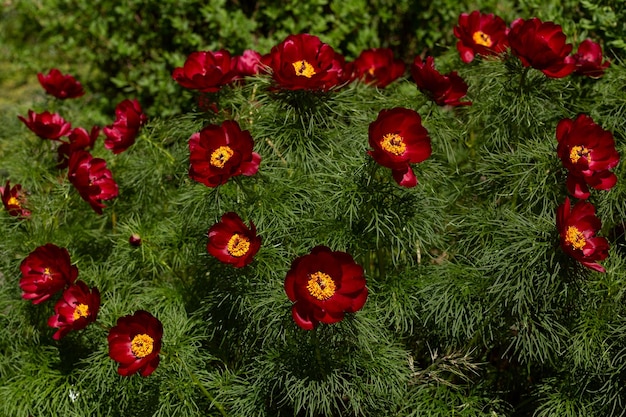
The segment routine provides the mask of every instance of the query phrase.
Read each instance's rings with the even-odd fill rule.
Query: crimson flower
[[[0,187],[0,197],[5,208],[9,215],[19,217],[25,218],[30,216],[31,212],[24,207],[26,200],[25,194],[23,193],[21,184],[17,184],[12,187],[10,185],[10,181],[7,180],[5,187]]]
[[[57,68],[52,68],[47,75],[43,75],[43,73],[38,73],[38,80],[47,93],[57,98],[62,99],[76,98],[81,96],[85,93],[81,84],[71,74],[63,75]]]
[[[612,133],[603,129],[592,120],[588,115],[580,114],[574,120],[568,119],[561,120],[557,125],[556,134],[558,142],[557,153],[563,163],[564,167],[568,169],[568,177],[566,183],[569,192],[578,199],[586,199],[590,195],[588,187],[600,190],[606,190],[611,188],[618,182],[615,173],[608,171],[615,167],[619,162],[620,157],[616,149]]]
[[[65,289],[61,297],[57,302],[54,308],[55,314],[48,319],[48,326],[60,329],[53,334],[53,340],[59,340],[73,330],[80,330],[96,320],[100,305],[100,294],[98,289],[94,287],[90,290],[84,282],[77,280],[74,284]]]
[[[102,209],[106,206],[100,201],[115,198],[118,194],[118,186],[112,177],[111,171],[106,168],[106,160],[94,157],[88,151],[76,151],[71,154],[69,161],[68,177],[71,182],[85,201],[89,203],[96,213],[102,214]]]
[[[329,324],[341,321],[346,313],[352,313],[361,309],[366,301],[368,293],[363,268],[355,262],[349,254],[341,251],[333,251],[324,245],[313,248],[310,254],[299,257],[293,261],[285,279],[284,286],[288,298],[294,302],[292,309],[292,315],[297,325],[306,330],[313,330],[320,322]]]
[[[254,256],[259,250],[261,243],[261,238],[257,236],[255,224],[251,220],[249,229],[235,212],[229,212],[224,214],[219,222],[210,227],[208,231],[208,238],[207,251],[223,263],[231,264],[235,267],[240,268],[245,266],[252,262]]]
[[[458,39],[456,46],[461,58],[463,62],[468,63],[472,61],[477,54],[484,56],[497,55],[505,51],[508,47],[508,40],[507,36],[509,29],[503,19],[493,14],[484,14],[476,10],[469,14],[463,13],[459,16],[458,25],[454,27],[454,34]]]
[[[57,168],[62,169],[67,167],[70,155],[79,150],[89,150],[93,149],[96,140],[100,133],[100,127],[96,126],[93,126],[89,134],[83,127],[74,128],[68,136],[69,142],[62,141],[62,144],[57,148],[59,165],[58,163]]]
[[[602,47],[599,44],[589,39],[585,39],[579,46],[577,51],[573,56],[576,68],[574,72],[575,74],[588,76],[594,78],[599,78],[603,76],[605,70],[610,66],[610,62],[607,60],[603,61]]]
[[[594,261],[603,260],[608,256],[609,244],[605,237],[595,237],[596,232],[601,229],[601,221],[595,216],[595,207],[590,203],[583,201],[578,201],[570,211],[570,198],[566,198],[565,202],[557,208],[556,219],[556,225],[560,235],[561,246],[565,252],[581,263],[585,266],[599,272],[606,272],[604,267]]]
[[[22,291],[22,298],[31,300],[33,304],[38,304],[48,299],[53,295],[62,290],[76,280],[78,273],[77,267],[71,264],[69,252],[65,248],[61,248],[53,244],[49,243],[37,248],[26,257],[21,263],[20,268],[22,275],[19,284]]]
[[[129,376],[139,372],[142,377],[146,377],[153,373],[158,366],[160,360],[159,353],[161,349],[161,341],[163,333],[162,323],[149,312],[142,310],[138,310],[134,314],[122,317],[117,320],[117,325],[110,329],[107,339],[109,346],[109,357],[119,363],[117,371],[120,376]]]
[[[394,59],[392,50],[388,48],[372,48],[362,51],[360,54],[350,65],[352,69],[352,77],[356,79],[361,79],[366,83],[381,88],[385,87],[403,75],[406,66],[402,60],[398,59]]]
[[[65,136],[71,131],[71,123],[67,122],[57,113],[51,113],[48,111],[39,114],[29,109],[27,118],[20,116],[18,117],[26,126],[38,136],[43,139],[59,140],[60,137]]]
[[[259,74],[262,70],[263,67],[261,54],[253,50],[245,50],[242,55],[232,57],[231,64],[231,70],[234,78],[242,78]]]
[[[561,26],[551,22],[543,22],[537,18],[526,20],[519,18],[512,22],[508,37],[509,43],[512,51],[521,61],[525,67],[532,67],[541,71],[546,75],[553,78],[562,78],[572,73],[575,68],[574,58],[569,55],[572,49],[572,45],[566,43],[566,37],[562,30]]]
[[[230,83],[233,79],[234,74],[231,70],[237,63],[233,61],[230,54],[227,50],[222,49],[217,51],[200,51],[191,53],[187,58],[183,66],[175,68],[172,74],[172,78],[180,85],[185,88],[193,90],[198,90],[202,92],[217,92],[224,85]]]
[[[125,99],[116,106],[116,119],[113,124],[104,127],[103,131],[106,137],[104,146],[115,154],[121,153],[130,147],[134,143],[139,131],[140,127],[146,123],[147,117],[143,112],[139,102],[135,99]]]
[[[191,178],[210,187],[214,187],[226,183],[230,177],[241,175],[251,176],[255,174],[258,170],[261,159],[260,155],[252,151],[254,143],[249,131],[241,129],[236,121],[226,120],[220,125],[208,125],[199,132],[194,133],[189,139],[190,159],[190,165],[189,174]]]
[[[470,101],[462,102],[459,100],[467,94],[468,86],[462,78],[454,71],[444,75],[437,71],[434,66],[434,61],[433,57],[426,57],[426,62],[422,61],[421,56],[415,56],[411,70],[411,74],[419,89],[431,97],[433,101],[439,105],[447,105],[454,106],[471,105]]]

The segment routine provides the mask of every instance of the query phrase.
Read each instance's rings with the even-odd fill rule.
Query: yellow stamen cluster
[[[566,232],[566,237],[565,239],[566,243],[570,244],[574,249],[578,249],[582,250],[586,244],[586,241],[583,234],[579,229],[574,226],[569,226]]]
[[[210,163],[212,165],[219,168],[223,168],[226,163],[232,156],[235,152],[228,146],[220,146],[211,154]]]
[[[478,45],[484,46],[486,47],[490,47],[494,44],[490,36],[485,33],[481,31],[475,31],[473,35],[473,41]]]
[[[590,150],[587,148],[583,146],[573,146],[570,152],[570,159],[572,163],[577,163],[580,158],[582,157],[586,158],[588,162],[591,162]]]
[[[16,197],[12,196],[8,199],[7,204],[7,206],[20,206],[20,202],[19,201]]]
[[[88,317],[89,315],[89,310],[88,305],[82,304],[82,303],[77,305],[74,311],[73,315],[73,319],[76,320],[80,318],[81,317]]]
[[[333,296],[336,290],[336,286],[334,281],[329,275],[319,271],[310,275],[307,285],[307,289],[311,295],[319,300],[324,300],[328,299]]]
[[[52,279],[52,277],[51,273],[50,268],[46,267],[43,272],[43,277],[47,280]]]
[[[316,73],[313,67],[310,63],[305,60],[301,60],[299,61],[293,62],[292,64],[294,68],[296,75],[301,76],[303,76],[307,78],[311,78],[312,76],[316,74]]]
[[[137,334],[131,341],[131,350],[134,355],[138,358],[142,358],[147,356],[152,353],[153,349],[154,342],[153,338],[146,334]]]
[[[227,246],[227,250],[230,255],[236,257],[240,257],[245,255],[249,251],[250,245],[250,240],[246,237],[238,234],[234,234],[229,240]]]
[[[384,135],[380,143],[383,150],[384,150],[395,155],[402,155],[406,150],[406,145],[403,140],[403,139],[400,135],[393,133],[389,133]]]

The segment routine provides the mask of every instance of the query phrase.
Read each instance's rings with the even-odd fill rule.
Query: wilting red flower
[[[575,74],[588,76],[594,78],[599,78],[603,76],[605,70],[610,66],[610,62],[607,60],[603,61],[602,47],[599,44],[589,39],[585,39],[579,46],[577,51],[573,56],[576,68],[575,70]]]
[[[63,75],[57,68],[52,68],[47,75],[43,75],[43,73],[38,73],[38,80],[47,93],[57,98],[62,99],[76,98],[81,96],[85,93],[81,84],[71,74]]]
[[[20,268],[22,275],[19,284],[22,291],[22,298],[31,300],[33,304],[38,304],[48,299],[53,295],[62,290],[76,280],[78,273],[77,267],[71,264],[69,252],[65,248],[61,248],[53,244],[49,243],[37,248],[26,257],[21,263]]]
[[[59,114],[55,113],[53,114],[48,111],[38,114],[31,110],[28,110],[28,119],[21,116],[17,116],[26,126],[38,136],[43,139],[57,140],[61,137],[67,135],[71,129],[71,123],[65,121]]]
[[[479,11],[474,11],[469,14],[463,13],[459,16],[458,25],[454,27],[454,34],[458,39],[456,46],[463,62],[468,63],[472,61],[476,54],[484,56],[497,55],[505,51],[509,47],[507,36],[509,29],[503,19],[493,14],[484,14]]]
[[[89,150],[93,149],[94,144],[100,132],[100,127],[96,126],[93,126],[89,134],[85,129],[80,127],[74,128],[68,136],[69,142],[62,141],[62,143],[57,150],[59,163],[56,168],[62,169],[67,167],[70,155],[79,150]]]
[[[228,212],[223,215],[220,221],[212,226],[208,232],[208,238],[207,251],[223,263],[231,264],[235,267],[240,268],[245,266],[252,262],[254,256],[259,250],[261,243],[261,238],[257,236],[255,224],[251,220],[249,229],[235,212]]]
[[[26,200],[25,196],[22,190],[21,184],[17,184],[12,187],[10,185],[10,181],[7,180],[5,187],[0,187],[0,195],[3,204],[9,215],[24,218],[30,216],[31,212],[24,207]]]
[[[160,361],[159,353],[161,348],[161,341],[163,333],[163,328],[160,321],[147,311],[139,310],[133,314],[122,317],[117,320],[117,325],[110,329],[108,336],[109,352],[110,358],[119,363],[117,371],[120,376],[129,376],[138,372],[141,376],[146,377],[153,373]]]
[[[570,212],[570,202],[568,197],[565,202],[557,208],[556,221],[557,228],[560,234],[561,246],[565,252],[587,267],[600,272],[605,272],[605,268],[596,262],[604,259],[608,256],[609,242],[603,237],[595,237],[596,232],[601,229],[601,221],[595,216],[595,207],[590,203],[582,201],[577,202]]]
[[[512,22],[508,37],[511,49],[525,67],[532,67],[541,71],[546,75],[553,78],[562,78],[572,73],[575,68],[574,58],[569,55],[572,49],[572,45],[566,43],[566,37],[562,30],[561,26],[551,22],[543,22],[537,18],[526,20],[519,18]]]
[[[191,178],[210,187],[214,187],[227,182],[230,177],[241,175],[251,176],[255,174],[258,170],[261,159],[260,155],[252,151],[254,143],[249,131],[241,129],[236,121],[226,120],[220,125],[208,125],[199,132],[193,134],[189,139],[190,159],[190,167],[189,174]]]
[[[88,151],[76,151],[71,154],[69,162],[68,178],[77,190],[82,198],[89,203],[98,214],[102,214],[102,209],[106,206],[100,201],[112,199],[118,195],[118,186],[112,177],[111,171],[106,168],[106,160],[94,157]]]
[[[233,64],[230,53],[226,50],[222,49],[217,51],[200,51],[191,53],[187,58],[183,66],[175,68],[173,72],[172,77],[178,84],[187,89],[198,90],[202,92],[217,92],[224,85],[230,83],[233,79],[234,74],[231,70],[236,63]]]
[[[242,78],[259,74],[262,70],[263,67],[261,54],[253,50],[245,50],[242,55],[232,57],[231,64],[231,69],[233,78]]]
[[[399,59],[394,59],[392,50],[388,48],[373,48],[362,51],[360,54],[351,64],[352,72],[352,77],[356,79],[361,79],[366,83],[381,88],[385,87],[403,75],[405,69],[405,65],[403,61]]]
[[[349,254],[341,251],[333,251],[324,245],[313,248],[310,254],[299,257],[293,261],[285,279],[284,286],[288,298],[294,302],[292,309],[292,315],[297,325],[306,330],[311,330],[317,326],[319,322],[329,324],[341,321],[346,313],[353,313],[362,308],[367,298],[368,293],[363,268],[355,262]]]
[[[76,281],[73,285],[69,286],[63,293],[61,297],[57,302],[54,308],[55,314],[48,319],[48,326],[60,329],[53,334],[53,340],[59,340],[73,330],[80,330],[96,320],[100,305],[100,294],[98,289],[94,287],[90,290],[84,282],[80,281]]]
[[[462,102],[459,100],[467,94],[468,86],[458,74],[454,71],[444,75],[437,71],[434,66],[434,61],[433,57],[427,57],[425,63],[420,56],[415,56],[411,70],[411,74],[419,89],[427,94],[439,105],[447,105],[454,106],[471,105],[470,101]]]
[[[143,112],[139,102],[135,99],[125,99],[116,106],[116,119],[112,125],[106,126],[103,130],[106,137],[104,146],[115,154],[123,152],[134,143],[140,128],[147,122],[147,117]]]
[[[338,53],[329,45],[323,42],[316,36],[308,34],[299,34],[297,35],[290,35],[282,42],[272,48],[269,54],[263,57],[263,63],[271,68],[273,78],[280,88],[291,90],[308,90],[327,91],[341,84],[343,75],[344,57]]]
[[[556,135],[558,142],[557,153],[563,163],[564,167],[568,169],[568,177],[566,183],[569,192],[576,198],[585,199],[590,196],[588,185],[594,189],[605,190],[612,188],[617,183],[617,176],[609,170],[615,167],[619,162],[620,157],[616,149],[612,133],[603,129],[592,120],[589,115],[579,114],[575,120],[563,119],[557,125]]]
[[[414,187],[417,183],[417,179],[410,165],[412,163],[418,163],[427,159],[431,154],[431,143],[426,129],[422,126],[420,115],[413,110],[402,108],[394,108],[381,110],[376,120],[369,125],[369,143],[372,148],[368,153],[377,163],[391,169],[394,180],[400,185],[406,187]]]

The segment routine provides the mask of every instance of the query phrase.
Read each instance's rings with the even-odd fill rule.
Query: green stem
[[[523,93],[527,77],[527,75],[531,67],[525,67],[522,72],[520,78],[520,95],[524,94]]]
[[[162,147],[153,142],[151,139],[145,137],[145,135],[142,135],[142,138],[145,138],[145,141],[151,145],[166,156],[170,161],[172,164],[175,163],[175,158],[166,150]]]
[[[190,377],[192,381],[201,391],[210,402],[210,403],[216,407],[223,417],[229,417],[225,410],[223,406],[218,402],[215,399],[208,390],[204,386],[196,375],[189,369],[184,361],[183,361],[176,355],[177,360],[181,363],[187,372]]]
[[[324,369],[322,360],[321,353],[319,346],[319,342],[317,332],[317,327],[312,330],[313,334],[312,336],[312,340],[314,347],[315,354],[316,360],[318,364],[319,369]]]

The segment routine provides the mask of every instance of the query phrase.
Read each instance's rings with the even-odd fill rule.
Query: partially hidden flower
[[[381,88],[385,87],[403,75],[406,67],[405,63],[400,59],[394,59],[392,50],[388,48],[373,48],[362,51],[360,54],[350,65],[352,72],[352,78],[359,79],[368,84]]]
[[[460,102],[461,98],[465,97],[468,90],[468,86],[462,78],[454,71],[444,75],[435,69],[433,57],[429,56],[424,62],[420,56],[415,56],[411,71],[411,75],[420,90],[430,96],[432,100],[439,105],[443,106],[445,105],[454,106],[471,105],[470,101]]]
[[[251,220],[249,229],[235,212],[228,212],[223,215],[219,222],[210,227],[208,234],[207,252],[223,263],[231,264],[235,267],[240,268],[245,266],[252,262],[253,258],[260,248],[261,243],[261,239],[256,233],[256,227]]]
[[[353,313],[361,309],[366,301],[368,294],[363,268],[355,262],[350,254],[339,251],[333,251],[325,246],[317,246],[311,250],[311,253],[297,258],[293,261],[285,279],[284,286],[288,298],[294,303],[292,307],[292,315],[295,322],[298,326],[306,330],[313,330],[320,322],[328,324],[339,322],[343,319],[346,313]]]
[[[77,190],[80,195],[98,214],[102,214],[102,210],[105,206],[101,200],[109,200],[118,196],[118,185],[112,177],[111,171],[106,166],[106,160],[99,158],[94,158],[88,151],[76,151],[70,155],[68,170],[68,178]]]
[[[29,110],[28,113],[28,117],[18,116],[19,119],[32,131],[38,136],[43,139],[59,140],[62,137],[67,135],[71,129],[71,123],[64,120],[59,114],[46,111],[39,113]]]
[[[109,357],[119,363],[117,371],[120,376],[129,376],[138,372],[142,377],[146,377],[153,373],[158,366],[160,359],[159,355],[161,348],[163,329],[162,324],[158,319],[148,312],[143,310],[138,310],[134,314],[121,317],[117,320],[117,325],[110,329],[107,339],[109,347]]]
[[[231,82],[235,74],[231,69],[238,64],[233,61],[229,52],[224,49],[216,51],[201,51],[190,53],[182,67],[175,68],[172,74],[172,78],[180,85],[185,88],[202,92],[215,92],[219,91],[221,87]]]
[[[15,184],[12,188],[9,181],[7,180],[5,186],[0,188],[0,197],[4,207],[10,216],[26,218],[30,216],[31,212],[25,208],[26,198],[22,188],[21,184]]]
[[[591,117],[581,113],[574,119],[563,119],[557,124],[556,135],[558,141],[557,153],[568,173],[566,184],[568,191],[575,197],[579,199],[586,199],[590,196],[589,187],[600,190],[607,190],[613,187],[617,181],[617,176],[609,170],[615,167],[619,162],[620,157],[615,147],[615,143],[612,133],[605,130],[593,121]]]
[[[78,275],[78,271],[77,267],[71,264],[70,255],[66,248],[62,248],[50,243],[35,249],[21,262],[20,267],[22,276],[19,283],[22,293],[22,298],[29,300],[34,304],[38,304],[45,301],[55,294],[61,291],[74,282]]]
[[[238,79],[256,75],[262,72],[264,67],[262,63],[262,55],[258,52],[254,50],[245,50],[242,55],[233,56],[231,62],[231,70],[233,79]]]
[[[133,233],[129,238],[129,244],[132,246],[137,247],[141,246],[142,242],[141,236],[139,234],[135,233]]]
[[[59,163],[57,164],[57,168],[62,169],[68,166],[70,155],[74,152],[81,150],[87,151],[93,149],[96,140],[100,133],[100,127],[94,125],[89,133],[83,127],[74,128],[68,136],[68,141],[62,141],[61,145],[57,149]]]
[[[392,169],[392,176],[399,185],[405,187],[414,187],[418,182],[410,164],[422,162],[428,158],[432,152],[430,138],[426,129],[422,126],[420,115],[413,110],[404,108],[382,109],[376,120],[369,125],[369,145],[374,149],[367,152],[379,165]]]
[[[566,36],[563,32],[561,26],[551,22],[543,22],[537,18],[533,18],[526,20],[519,18],[512,22],[508,37],[511,50],[521,61],[525,67],[531,67],[539,70],[549,77],[556,78],[562,78],[572,73],[575,68],[575,62],[573,57],[569,55],[572,50],[572,45],[566,42]]]
[[[121,153],[130,147],[135,141],[140,129],[147,122],[147,117],[143,112],[141,106],[137,100],[125,99],[117,105],[115,110],[116,116],[116,120],[110,125],[104,127],[103,132],[106,137],[104,142],[104,146],[115,154]]]
[[[194,133],[189,139],[190,161],[189,175],[193,179],[210,187],[216,187],[227,182],[230,177],[241,175],[250,176],[255,174],[258,170],[261,159],[260,155],[252,151],[254,143],[249,131],[241,129],[236,121],[226,120],[220,125],[208,125],[199,132]]]
[[[61,297],[55,305],[54,310],[55,314],[48,319],[48,326],[59,329],[53,335],[53,340],[59,340],[68,334],[71,330],[80,330],[96,320],[100,306],[100,294],[98,289],[94,287],[90,290],[84,282],[79,280],[64,290]]]
[[[601,222],[595,214],[595,208],[591,203],[583,201],[579,201],[572,208],[568,197],[565,202],[557,208],[556,223],[560,236],[561,247],[568,254],[585,266],[599,272],[606,272],[604,267],[596,262],[604,259],[608,256],[609,244],[606,238],[602,237],[595,237],[596,233],[601,229]]]
[[[477,10],[470,13],[463,13],[459,16],[458,25],[454,27],[454,34],[458,41],[456,45],[458,51],[463,62],[468,63],[474,60],[475,55],[488,56],[500,54],[508,49],[508,40],[507,36],[509,29],[502,18],[491,13],[487,14],[482,13]]]
[[[589,39],[585,39],[579,46],[577,52],[573,56],[575,64],[575,69],[574,73],[578,75],[588,76],[594,78],[599,78],[603,76],[605,71],[610,65],[610,61],[604,60],[601,46],[597,43]]]
[[[47,93],[59,99],[66,99],[81,97],[85,92],[81,83],[75,79],[75,77],[69,74],[64,75],[57,68],[52,68],[46,76],[42,73],[38,73],[38,80]]]

